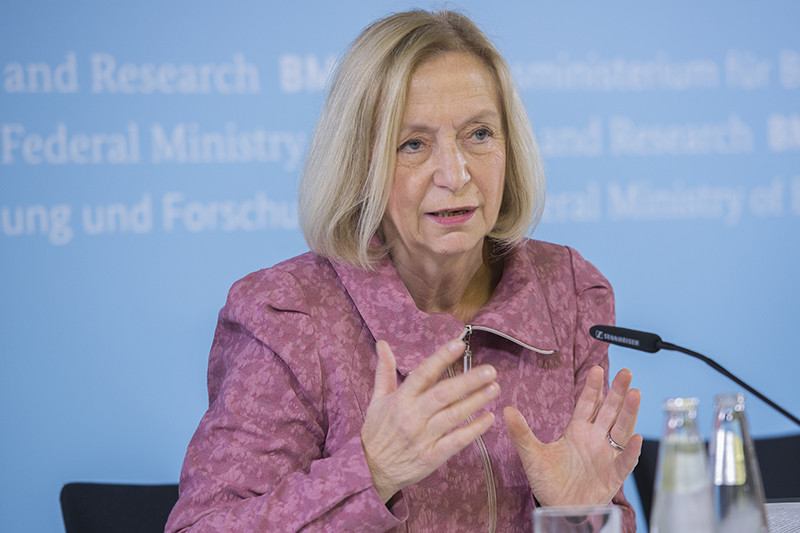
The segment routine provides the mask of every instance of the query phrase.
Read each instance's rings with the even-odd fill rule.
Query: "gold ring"
[[[607,435],[608,442],[616,449],[620,451],[624,451],[625,450],[625,446],[623,446],[614,441],[611,436],[609,431]]]

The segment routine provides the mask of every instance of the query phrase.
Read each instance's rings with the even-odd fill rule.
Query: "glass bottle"
[[[664,403],[665,422],[659,446],[653,505],[650,527],[650,533],[714,533],[716,529],[716,520],[713,507],[713,494],[707,468],[707,454],[704,442],[700,436],[696,422],[698,398],[671,398]]]
[[[768,529],[764,504],[765,500],[763,486],[754,445],[749,430],[745,414],[745,400],[743,394],[722,394],[715,397],[713,429],[709,449],[712,481],[714,485],[714,504],[719,526],[719,533],[767,533]]]

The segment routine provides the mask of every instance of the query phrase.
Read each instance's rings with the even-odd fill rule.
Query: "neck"
[[[472,253],[444,259],[433,263],[424,264],[392,256],[392,260],[401,278],[419,309],[426,312],[449,313],[466,324],[474,315],[490,298],[502,275],[502,262],[491,256],[488,242],[484,241],[484,245]]]

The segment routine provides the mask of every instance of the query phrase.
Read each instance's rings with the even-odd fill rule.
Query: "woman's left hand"
[[[630,370],[624,369],[617,374],[605,399],[603,399],[603,369],[595,366],[588,373],[585,384],[570,421],[559,439],[544,445],[534,435],[521,413],[512,407],[505,407],[504,414],[509,435],[520,457],[534,496],[543,506],[562,505],[607,505],[637,464],[643,437],[633,434],[641,398],[638,389],[629,389],[632,377]],[[625,449],[620,451],[609,442],[609,435],[612,440]]]

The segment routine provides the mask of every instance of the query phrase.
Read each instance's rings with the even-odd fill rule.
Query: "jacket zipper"
[[[468,343],[465,339],[475,330],[488,332],[499,336],[532,351],[546,355],[554,353],[554,350],[544,350],[536,348],[495,329],[482,326],[476,326],[466,325],[464,331],[459,338]]]
[[[465,330],[461,337],[464,341],[466,345],[463,358],[463,373],[465,373],[472,369],[472,353],[470,345],[470,341],[472,330],[472,325],[466,325]]]
[[[481,436],[479,436],[474,440],[478,448],[484,471],[486,480],[489,508],[489,525],[488,529],[489,533],[495,533],[497,524],[497,505],[496,488],[492,466],[488,450]],[[471,335],[474,330],[478,330],[492,333],[517,344],[525,348],[541,354],[552,354],[555,350],[541,350],[520,341],[506,334],[488,327],[467,325],[466,326],[460,337],[466,345],[463,357],[463,372],[467,372],[472,369],[473,359],[473,354],[470,344]],[[451,365],[448,369],[449,378],[455,377],[455,371]],[[472,415],[468,419],[469,423],[473,420]]]

